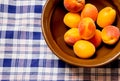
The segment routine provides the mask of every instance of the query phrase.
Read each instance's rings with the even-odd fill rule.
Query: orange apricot
[[[85,4],[85,0],[64,0],[64,6],[66,9],[67,10],[71,12],[79,12],[83,9]]]
[[[73,44],[77,41],[81,39],[80,32],[79,34],[78,28],[72,28],[68,30],[64,35],[64,40],[68,45],[73,46]]]
[[[77,28],[79,23],[81,19],[80,14],[78,13],[67,12],[69,13],[65,14],[63,21],[65,25],[69,27],[70,28]]]
[[[97,20],[97,24],[102,28],[103,28],[109,25],[112,25],[115,20],[116,16],[116,12],[115,9],[114,9],[111,7],[106,7],[102,9],[98,14]]]
[[[111,45],[115,44],[118,40],[120,36],[120,32],[119,28],[115,26],[110,25],[105,27],[102,29],[102,30],[101,34],[103,42],[107,44]]]
[[[80,22],[78,26],[79,32],[82,38],[83,39],[87,40],[92,38],[95,34],[96,28],[96,26],[93,20],[89,17],[84,17],[86,18],[83,18]]]
[[[73,47],[74,52],[78,57],[83,58],[89,58],[94,55],[94,54],[96,50],[94,46],[91,42],[84,40],[80,40],[76,42]]]
[[[81,13],[81,18],[88,17],[92,18],[95,22],[97,19],[98,14],[98,10],[95,5],[88,3],[87,3],[83,9]]]
[[[93,44],[97,49],[101,44],[102,40],[101,35],[101,31],[97,29],[96,28],[96,32],[95,35],[89,40],[92,44],[93,42]]]

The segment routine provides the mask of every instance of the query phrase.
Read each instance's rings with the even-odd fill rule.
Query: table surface
[[[62,61],[53,54],[47,45],[42,34],[41,27],[41,16],[43,7],[46,1],[47,0],[0,0],[0,80],[3,81],[120,81],[120,60],[118,59],[115,61],[111,63],[101,67],[93,68],[86,68],[73,66],[66,63]]]

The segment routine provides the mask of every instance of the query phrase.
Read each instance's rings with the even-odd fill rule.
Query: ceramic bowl
[[[77,57],[74,53],[72,48],[65,43],[63,38],[64,34],[68,29],[64,23],[63,24],[63,19],[64,15],[68,12],[64,7],[63,2],[63,0],[47,0],[47,1],[43,9],[42,16],[42,32],[46,42],[49,47],[55,55],[65,62],[69,63],[70,64],[77,66],[88,67],[96,67],[104,65],[111,62],[117,58],[119,58],[118,57],[120,53],[120,41],[119,41],[114,45],[110,46],[106,45],[103,43],[102,44],[96,51],[95,55],[91,58],[87,59],[82,59]],[[118,0],[86,0],[86,3],[91,3],[95,5],[98,9],[99,10],[107,6],[111,6],[112,7],[116,10],[117,14],[116,19],[114,23],[114,25],[120,28],[120,1]]]

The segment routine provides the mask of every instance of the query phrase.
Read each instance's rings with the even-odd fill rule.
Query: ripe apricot
[[[65,25],[71,28],[77,28],[79,23],[81,19],[80,14],[78,13],[67,12],[69,13],[65,14],[63,21]]]
[[[85,0],[64,0],[64,6],[66,9],[67,10],[71,12],[80,12],[83,8],[85,4]]]
[[[103,42],[107,44],[111,45],[115,44],[118,40],[120,35],[120,30],[115,26],[110,25],[105,27],[102,29],[102,30],[101,34]]]
[[[88,17],[92,18],[95,22],[96,21],[98,14],[98,10],[95,5],[88,3],[87,3],[83,9],[81,13],[81,18]]]
[[[78,41],[74,44],[73,49],[76,55],[81,58],[89,58],[94,55],[95,51],[96,50],[94,46],[91,42],[84,40],[80,40]]]
[[[79,33],[78,28],[72,28],[68,30],[64,35],[64,40],[68,45],[73,46],[74,43],[81,39],[81,37]]]
[[[103,28],[109,25],[112,25],[115,20],[116,16],[116,11],[111,7],[106,7],[101,10],[100,11],[98,14],[97,23],[101,28]]]
[[[93,42],[93,44],[96,48],[100,46],[102,41],[101,35],[101,31],[97,29],[96,28],[96,32],[95,35],[89,40],[92,44]]]
[[[80,22],[78,26],[79,31],[82,38],[83,39],[87,40],[92,38],[95,34],[96,28],[96,26],[93,20],[89,17],[84,17],[86,18],[83,18]]]

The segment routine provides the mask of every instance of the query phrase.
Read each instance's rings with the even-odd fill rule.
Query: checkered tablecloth
[[[53,54],[47,45],[43,37],[41,29],[41,16],[43,7],[46,1],[47,0],[0,0],[0,81],[120,81],[120,63],[119,59],[111,63],[101,67],[93,68],[86,68],[73,66],[66,63],[62,61]]]

